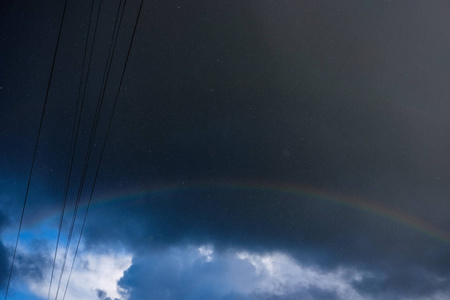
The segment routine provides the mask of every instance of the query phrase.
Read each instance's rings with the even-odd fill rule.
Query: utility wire
[[[87,217],[93,194],[101,165],[105,148],[109,135],[111,127],[112,122],[116,108],[122,84],[128,61],[131,51],[135,35],[143,4],[143,0],[141,0],[140,6],[134,27],[133,32],[128,50],[127,55],[119,84],[119,87],[115,98],[112,112],[109,121],[106,135],[103,143],[99,161],[96,171],[93,183],[90,194],[89,199],[79,237],[76,249],[69,274],[68,280],[65,289],[63,299],[64,300],[65,298],[68,287],[76,258],[84,229]]]
[[[63,201],[61,209],[59,226],[57,240],[54,255],[47,300],[49,300],[50,296],[57,254],[59,244],[63,221],[69,187],[71,178],[73,163],[74,162],[75,150],[77,146],[78,133],[80,124],[81,114],[84,102],[84,93],[81,100],[81,91],[83,83],[83,75],[85,70],[87,53],[88,47],[89,35],[90,31],[94,5],[94,0],[92,1],[89,18],[89,22],[86,35],[86,39],[84,53],[83,55],[82,68],[78,90],[77,99],[72,131],[70,151],[66,176],[66,182],[64,190]],[[91,50],[89,59],[88,70],[90,69],[90,65],[92,53]],[[95,41],[95,34],[98,22],[98,18],[95,26],[94,39]],[[86,75],[85,86],[86,90],[87,79]]]
[[[39,127],[32,159],[32,162],[28,179],[25,197],[19,225],[19,227],[14,249],[12,260],[5,293],[5,300],[7,299],[9,288],[13,270],[17,249],[24,215],[28,196],[31,180],[35,163],[36,156],[42,128],[50,88],[52,80],[56,57],[59,46],[63,24],[67,6],[67,0],[65,0],[63,11],[56,44],[52,62],[51,69],[44,102],[40,120]]]
[[[85,178],[90,160],[93,142],[97,128],[98,122],[99,117],[105,94],[106,87],[116,46],[117,42],[117,38],[123,17],[124,7],[127,0],[124,1],[122,6],[122,0],[120,0],[115,22],[114,27],[112,38],[108,55],[107,63],[104,74],[103,78],[102,87],[100,94],[99,100],[97,103],[96,111],[92,126],[87,152],[85,158],[82,174],[81,181],[79,187],[72,220],[65,251],[61,271],[59,278],[58,286],[56,294],[55,299],[56,300],[58,296],[67,258],[68,252],[70,245],[71,239],[81,197],[84,185]],[[119,20],[118,27],[117,24],[118,19]],[[120,18],[118,17],[120,12]]]

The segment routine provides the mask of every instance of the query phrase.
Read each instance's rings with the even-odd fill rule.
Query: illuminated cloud
[[[302,295],[305,299],[319,293],[333,295],[338,299],[364,299],[352,286],[352,282],[361,279],[363,273],[356,270],[339,269],[331,271],[322,271],[316,268],[303,266],[298,262],[288,255],[278,252],[262,254],[235,250],[215,251],[213,247],[208,245],[195,246],[173,247],[165,251],[149,251],[134,260],[132,265],[125,273],[119,284],[123,288],[129,292],[130,300],[149,298],[168,299],[231,299],[235,297],[239,299],[246,299],[276,297],[284,299],[293,295]]]
[[[98,291],[102,291],[104,296],[113,299],[118,299],[125,300],[125,299],[118,288],[117,283],[122,276],[124,271],[131,265],[132,256],[124,253],[110,251],[106,253],[85,252],[80,253],[73,270],[70,282],[65,299],[69,300],[86,299],[98,299],[99,295]],[[37,295],[43,298],[47,298],[49,279],[37,281],[30,278],[28,281],[29,289]],[[62,296],[67,278],[68,277],[64,275],[59,294]],[[55,295],[57,283],[56,275],[53,281],[52,295]],[[62,262],[59,261],[55,274],[59,274],[59,268]],[[45,273],[49,274],[49,270]]]

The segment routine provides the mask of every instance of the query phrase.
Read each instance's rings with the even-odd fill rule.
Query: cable
[[[40,121],[38,132],[32,159],[32,162],[29,175],[23,207],[20,220],[18,232],[14,249],[12,261],[7,283],[5,294],[5,300],[7,299],[9,288],[13,270],[19,239],[25,211],[29,190],[33,171],[40,137],[46,108],[50,88],[53,76],[53,74],[56,58],[57,51],[58,51],[61,34],[68,1],[66,0],[65,1],[61,21],[60,25],[56,44],[48,83]]]
[[[66,176],[66,182],[64,190],[63,202],[60,215],[60,219],[57,240],[54,255],[51,274],[49,287],[48,292],[47,300],[51,299],[50,298],[51,289],[56,261],[57,254],[60,238],[64,215],[67,199],[68,191],[72,172],[73,162],[74,162],[75,150],[77,146],[78,134],[80,124],[81,114],[84,102],[84,93],[81,102],[81,107],[79,113],[81,89],[83,84],[83,76],[85,69],[85,65],[87,53],[89,37],[93,12],[94,4],[94,0],[92,1],[89,18],[89,22],[87,30],[85,46],[83,57],[82,68],[78,90],[75,114],[73,122],[73,128],[72,132],[69,159],[67,171]],[[88,70],[89,70],[91,61],[92,51],[89,59]],[[97,19],[95,30],[96,31],[97,26],[98,22],[98,17]],[[86,88],[87,76],[85,82],[85,86]],[[95,33],[94,34],[94,41],[95,39]]]
[[[143,4],[143,0],[141,0],[140,6],[134,27],[133,32],[124,66],[119,84],[119,87],[115,98],[112,112],[110,118],[105,139],[103,143],[99,161],[96,171],[88,202],[85,214],[78,241],[76,249],[69,274],[68,280],[65,289],[63,299],[64,300],[65,298],[68,287],[76,258],[84,229],[89,209],[91,202],[97,179],[100,168],[102,161],[105,148],[110,131],[112,122],[116,108],[122,84],[128,61],[131,51],[136,31],[142,8]]]
[[[56,294],[55,299],[56,300],[59,294],[59,291],[64,271],[74,226],[82,193],[85,179],[88,167],[90,161],[90,157],[92,149],[92,146],[98,123],[100,113],[104,98],[106,86],[108,80],[115,48],[119,31],[123,17],[124,7],[127,0],[124,1],[122,6],[122,0],[120,0],[115,23],[107,61],[107,66],[106,66],[102,84],[103,86],[100,94],[100,98],[97,104],[96,111],[92,127],[87,151],[83,168],[82,176],[81,181],[79,187],[72,220],[65,251],[61,271],[59,278],[58,287]],[[119,23],[117,27],[117,21],[119,18]],[[119,12],[120,14],[120,20],[119,17]]]

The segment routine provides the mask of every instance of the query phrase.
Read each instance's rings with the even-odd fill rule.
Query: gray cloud
[[[397,270],[392,270],[383,274],[371,274],[359,281],[354,283],[354,287],[363,295],[375,297],[377,299],[397,299],[406,297],[417,298],[423,297],[426,298],[436,294],[448,292],[449,282],[448,276],[442,277],[436,274],[430,273],[422,269],[409,267],[401,273]]]
[[[48,246],[46,242],[41,240],[34,240],[26,247],[30,248],[25,251],[18,250],[14,266],[15,268],[14,272],[15,280],[30,280],[36,282],[44,282],[48,278],[47,273],[50,269],[52,265],[52,259],[49,255]]]
[[[113,300],[111,297],[108,297],[106,291],[100,289],[96,289],[95,291],[97,295],[98,298],[104,300]],[[119,300],[120,299],[115,298],[114,300]]]
[[[104,299],[106,296],[106,292],[100,289],[98,289],[96,290],[97,296],[99,299]]]

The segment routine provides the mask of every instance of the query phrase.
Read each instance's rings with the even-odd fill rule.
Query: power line
[[[121,24],[123,18],[124,8],[127,0],[124,0],[122,6],[122,0],[120,0],[116,17],[112,38],[108,55],[107,64],[105,68],[99,100],[97,103],[96,111],[92,127],[87,150],[83,167],[82,176],[79,187],[74,210],[71,226],[70,228],[62,265],[61,272],[59,277],[58,286],[55,298],[55,300],[57,299],[64,271],[74,226],[82,193],[85,179],[90,160],[90,159],[94,137],[97,129],[98,121],[99,117],[105,94],[105,92],[114,55],[114,51],[116,47],[118,35]],[[118,17],[120,12],[120,18]],[[118,19],[119,21],[117,26]]]
[[[57,51],[58,51],[61,34],[68,1],[66,0],[65,1],[61,21],[54,53],[52,62],[51,69],[44,102],[40,120],[39,127],[32,159],[32,162],[28,179],[25,197],[19,225],[19,227],[14,249],[12,260],[5,293],[5,300],[7,299],[8,293],[14,265],[18,244],[25,211],[29,190],[33,171],[40,137],[46,108],[50,88],[53,76],[53,74],[56,58]]]
[[[61,209],[59,226],[56,246],[55,249],[49,286],[47,300],[49,300],[50,296],[57,254],[65,209],[67,201],[68,190],[69,188],[76,147],[77,147],[78,133],[83,105],[84,103],[84,92],[81,101],[80,100],[81,89],[83,84],[83,76],[85,69],[85,65],[87,53],[89,37],[93,12],[94,4],[94,0],[92,0],[86,37],[85,47],[83,56],[82,69],[80,77],[80,81],[78,89],[76,106],[71,139],[71,142],[68,166],[66,176],[66,182],[64,190],[63,201]],[[90,69],[90,65],[91,61],[92,52],[91,50],[88,66],[88,70]],[[95,27],[94,36],[94,41],[98,22],[98,15],[97,20]],[[86,75],[85,85],[84,86],[86,90],[87,79]]]
[[[68,287],[76,258],[84,229],[88,213],[92,198],[99,172],[102,161],[105,148],[109,135],[111,127],[112,122],[118,101],[118,97],[120,93],[122,84],[128,61],[131,51],[136,31],[142,8],[143,4],[143,0],[141,0],[140,6],[134,27],[133,32],[127,54],[118,89],[114,102],[113,109],[110,117],[106,135],[103,143],[99,161],[96,171],[87,206],[77,245],[69,274],[68,280],[65,289],[63,299],[64,300],[65,298]]]

